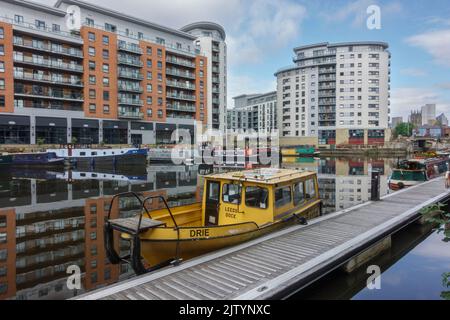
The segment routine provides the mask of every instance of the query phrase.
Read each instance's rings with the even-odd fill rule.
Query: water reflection
[[[201,200],[203,182],[196,166],[153,166],[118,172],[112,170],[99,172],[69,171],[10,170],[0,172],[0,299],[66,299],[77,293],[67,290],[66,283],[67,277],[66,270],[69,265],[77,264],[82,270],[82,290],[77,294],[119,281],[134,274],[127,264],[113,266],[106,258],[103,242],[103,222],[108,213],[110,201],[113,195],[128,191],[141,192],[148,196],[163,195],[171,206],[186,204]],[[370,167],[382,170],[381,194],[387,193],[387,178],[394,160],[326,158],[328,159],[300,158],[293,162],[283,164],[283,167],[293,167],[310,169],[318,172],[321,195],[324,201],[324,212],[329,213],[369,200],[370,181],[368,174]],[[131,198],[124,198],[119,200],[113,209],[113,218],[131,216],[139,212],[139,204]],[[115,247],[120,248],[123,254],[127,249],[127,244],[115,237]],[[151,208],[161,207],[157,200],[149,204]]]

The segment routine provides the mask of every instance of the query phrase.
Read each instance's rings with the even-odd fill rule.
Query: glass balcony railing
[[[144,113],[139,111],[140,110],[133,110],[123,109],[119,109],[118,116],[119,118],[130,119],[143,119],[144,117]]]
[[[83,72],[83,66],[78,64],[72,63],[67,63],[54,60],[52,60],[36,58],[29,56],[14,55],[14,62],[21,63],[31,64],[44,67],[56,69],[66,70],[70,71]]]
[[[120,78],[124,78],[138,80],[143,80],[144,78],[144,77],[141,73],[137,72],[132,72],[121,70],[118,71],[118,75]]]
[[[142,93],[143,92],[143,88],[139,86],[134,86],[122,84],[119,84],[118,87],[119,91],[126,91]]]
[[[178,69],[172,68],[167,68],[166,70],[166,74],[174,76],[182,77],[191,79],[195,79],[195,74],[191,72],[186,71],[182,71]]]
[[[167,104],[166,109],[168,110],[172,110],[188,112],[196,112],[196,108],[195,105],[191,104]]]
[[[65,93],[60,91],[56,91],[51,89],[47,90],[34,90],[26,88],[17,88],[16,86],[15,91],[15,95],[19,95],[31,97],[35,97],[48,98],[64,100],[76,101],[83,102],[83,97],[81,93]]]
[[[134,53],[138,54],[142,54],[142,50],[139,46],[135,44],[127,43],[119,41],[118,45],[118,49],[122,51],[125,51]]]
[[[119,104],[134,105],[138,106],[142,106],[143,105],[143,101],[139,99],[136,99],[124,97],[119,97],[118,100]]]
[[[167,92],[166,97],[169,98],[175,99],[186,100],[195,101],[196,99],[196,97],[194,95],[180,94],[172,92]]]
[[[129,65],[139,67],[143,67],[143,62],[137,59],[131,59],[127,57],[119,56],[118,57],[118,63],[121,64]]]
[[[184,89],[195,90],[195,85],[189,82],[175,81],[167,80],[166,83],[167,86],[180,88]]]
[[[192,62],[188,60],[182,59],[172,56],[168,56],[170,55],[166,56],[166,62],[179,65],[188,67],[193,68],[197,67],[196,66],[195,63]]]
[[[14,74],[14,78],[16,79],[23,80],[41,82],[43,83],[56,84],[72,86],[83,87],[83,83],[80,78],[63,78],[53,77],[49,75],[43,75],[28,73],[15,72]]]
[[[84,56],[82,50],[74,48],[69,48],[57,45],[58,46],[46,44],[42,42],[37,42],[30,40],[25,40],[21,38],[17,38],[15,37],[13,42],[15,46],[25,47],[26,48],[35,49],[41,51],[53,53],[66,55],[81,58]]]

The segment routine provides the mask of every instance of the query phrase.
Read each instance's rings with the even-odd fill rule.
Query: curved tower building
[[[225,41],[226,36],[225,31],[222,26],[212,22],[196,22],[181,28],[181,31],[186,32],[196,37],[195,44],[199,46],[202,52],[207,58],[207,122],[208,128],[218,129],[224,131],[226,126],[227,94],[226,95],[227,85],[227,47]]]

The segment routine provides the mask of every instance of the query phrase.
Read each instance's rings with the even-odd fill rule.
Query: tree
[[[402,136],[410,137],[412,134],[412,132],[414,125],[410,123],[400,123],[395,127],[394,132],[395,136],[397,137],[401,135]]]

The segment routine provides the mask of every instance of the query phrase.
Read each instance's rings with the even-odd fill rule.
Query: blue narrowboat
[[[39,153],[24,153],[4,154],[0,156],[0,165],[19,166],[39,166],[43,167],[64,166],[64,158],[59,157],[53,152],[41,152]]]

